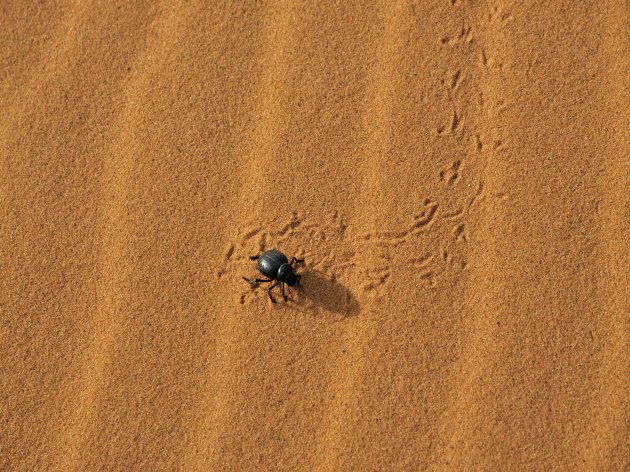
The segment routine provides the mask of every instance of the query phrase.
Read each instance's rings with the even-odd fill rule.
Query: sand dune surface
[[[166,470],[312,470],[316,471],[455,470],[625,470],[629,469],[630,135],[630,7],[625,0],[514,2],[505,0],[204,2],[8,1],[0,5],[0,470]],[[273,248],[303,258],[302,286],[272,304],[263,285],[251,286],[241,279],[258,275],[251,256]]]

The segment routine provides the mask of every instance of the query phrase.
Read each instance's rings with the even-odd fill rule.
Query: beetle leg
[[[291,259],[290,265],[293,265],[295,263],[303,263],[304,261],[304,259],[299,259],[294,256],[293,255],[292,261]]]
[[[285,293],[285,284],[283,281],[282,286],[282,295],[284,299],[285,303],[287,300],[287,295]]]
[[[270,279],[268,280],[266,279],[257,279],[259,278],[251,279],[247,279],[247,278],[243,276],[242,278],[252,285],[255,283],[260,283],[271,282],[274,280]]]
[[[268,293],[269,297],[272,302],[272,303],[276,303],[276,301],[273,297],[271,293],[271,290],[277,286],[279,282],[276,279],[275,283],[270,286],[267,291],[268,291]]]
[[[260,256],[259,255],[256,255],[248,257],[251,259],[249,260],[255,260],[259,259]]]

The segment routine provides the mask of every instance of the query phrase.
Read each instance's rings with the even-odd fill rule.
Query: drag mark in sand
[[[57,456],[60,470],[85,469],[85,450],[96,431],[97,415],[108,389],[108,370],[115,344],[120,338],[122,326],[121,311],[125,274],[121,261],[126,259],[129,249],[126,237],[129,229],[126,224],[127,202],[129,194],[129,184],[132,178],[133,157],[126,150],[133,147],[134,138],[132,130],[136,127],[137,103],[132,92],[144,89],[154,71],[150,69],[144,74],[140,74],[121,88],[126,104],[119,115],[117,125],[112,128],[123,131],[113,140],[105,158],[103,177],[102,210],[103,229],[100,259],[99,278],[102,282],[97,291],[97,307],[89,332],[90,355],[86,357],[82,375],[86,389],[80,393],[81,399],[73,423],[74,427],[68,429],[58,439],[59,446],[69,445],[72,449]],[[142,62],[148,51],[146,42],[152,28],[156,28],[165,43],[169,42],[167,26],[175,20],[171,15],[162,17],[144,17],[144,35],[128,50],[131,55],[130,62]]]
[[[400,23],[403,17],[404,2],[395,2],[391,4],[383,4],[378,11],[382,34],[374,38],[375,59],[368,73],[367,83],[372,85],[368,89],[362,125],[369,137],[363,151],[373,157],[362,166],[363,181],[360,201],[369,201],[372,196],[379,193],[379,189],[382,184],[381,170],[386,164],[390,143],[392,103],[390,99],[394,92],[391,85],[402,46],[404,26]],[[331,368],[334,372],[326,399],[325,410],[327,414],[320,426],[320,436],[316,438],[315,463],[310,465],[313,470],[336,470],[352,467],[344,462],[340,452],[349,448],[348,441],[361,426],[356,415],[360,400],[357,395],[366,374],[366,356],[371,342],[376,333],[371,313],[365,312],[353,323],[345,327],[340,337],[354,341],[355,349],[344,358],[343,364]],[[385,269],[366,274],[374,280],[363,286],[368,291],[382,289],[390,278],[389,271]],[[371,244],[364,247],[359,242],[356,251],[360,256],[359,264],[368,269],[374,266],[375,246]],[[370,212],[371,208],[368,204],[364,210],[364,219],[369,221],[370,232],[364,240],[370,240],[377,232],[379,215]],[[429,223],[433,216],[431,215],[427,221],[416,224],[407,232],[401,233],[400,238]]]
[[[601,121],[616,124],[609,127],[607,159],[612,160],[601,178],[602,209],[601,224],[598,237],[601,264],[598,285],[598,293],[602,310],[601,328],[603,345],[596,380],[601,387],[593,402],[589,432],[578,449],[586,470],[594,470],[607,467],[620,470],[629,465],[627,433],[630,391],[628,361],[630,354],[628,337],[630,305],[629,301],[630,285],[630,248],[627,242],[627,236],[630,232],[630,199],[628,191],[630,184],[630,148],[627,131],[630,119],[627,107],[618,108],[620,103],[630,103],[630,90],[627,85],[627,73],[630,69],[628,30],[628,9],[619,8],[622,2],[606,1],[607,13],[599,27],[604,45],[600,47],[614,56],[622,58],[620,68],[625,74],[611,68],[606,71],[600,90],[602,107]]]
[[[289,2],[262,7],[262,18],[257,35],[262,46],[257,59],[262,73],[254,82],[258,99],[250,114],[252,123],[255,123],[246,139],[247,144],[243,151],[247,162],[244,166],[239,197],[231,202],[232,214],[246,222],[252,222],[264,214],[265,189],[255,184],[262,178],[261,171],[273,167],[274,157],[282,128],[281,121],[283,99],[288,91],[282,85],[285,80],[289,80],[292,73],[288,63],[296,48],[296,25],[294,7]],[[220,321],[217,331],[215,348],[207,375],[213,382],[207,394],[199,403],[204,412],[193,434],[194,447],[189,447],[183,462],[191,467],[204,467],[217,470],[226,467],[225,458],[240,459],[227,452],[229,438],[234,434],[233,419],[236,415],[235,409],[243,399],[233,395],[241,390],[238,361],[249,353],[238,351],[246,345],[247,328],[236,317],[226,317]],[[259,252],[270,243],[262,225],[250,223],[225,259],[225,266],[216,271],[217,278],[222,278],[233,269],[251,267],[247,262],[252,250],[250,242],[257,238]],[[238,293],[238,305],[247,304],[249,293]],[[292,220],[285,231],[288,235],[294,221]],[[233,277],[244,284],[240,278],[243,274],[239,273]],[[247,209],[243,210],[243,202],[247,202]]]
[[[467,272],[466,306],[470,307],[469,320],[462,330],[469,336],[452,368],[453,373],[448,380],[453,392],[440,414],[431,459],[434,465],[446,465],[457,468],[478,458],[474,454],[475,426],[479,420],[479,411],[476,407],[482,394],[479,387],[483,382],[482,377],[491,367],[491,362],[499,356],[501,343],[495,339],[499,327],[492,319],[507,311],[501,295],[505,291],[509,276],[508,270],[498,257],[496,249],[509,243],[503,230],[506,226],[500,224],[496,205],[487,205],[476,210],[478,218],[474,225],[474,233],[484,235],[484,240],[475,240],[475,252],[483,257],[483,265],[476,257],[472,267],[466,259],[459,260],[460,267]],[[493,108],[489,107],[484,95],[492,96],[496,94],[492,84],[495,79],[492,74],[485,76],[480,74],[480,69],[488,69],[491,65],[483,42],[487,19],[480,8],[475,14],[481,27],[479,36],[481,43],[475,45],[480,49],[481,61],[473,75],[479,83],[481,98],[481,112],[488,117],[481,120],[478,128],[473,131],[471,138],[473,155],[483,159],[477,165],[478,176],[474,193],[468,197],[464,206],[448,215],[448,219],[456,223],[451,232],[454,242],[464,244],[468,241],[466,216],[473,210],[474,204],[480,200],[487,184],[492,184],[498,173],[496,168],[491,174],[488,169],[492,151],[484,147],[483,136],[495,133],[498,117]],[[450,257],[445,248],[443,261],[448,261]],[[469,54],[476,54],[474,48]]]
[[[83,340],[74,327],[84,323],[75,314],[94,301],[83,294],[93,291],[96,284],[89,273],[81,274],[75,269],[77,261],[67,256],[82,257],[83,247],[94,244],[94,240],[84,232],[91,224],[83,219],[93,210],[89,200],[94,194],[82,191],[92,183],[93,174],[75,177],[81,169],[63,161],[76,156],[65,140],[64,129],[48,115],[63,115],[65,111],[61,90],[72,85],[72,71],[78,64],[89,34],[79,27],[88,21],[91,10],[76,4],[58,12],[58,22],[51,16],[41,53],[28,66],[22,77],[13,77],[13,65],[5,62],[5,32],[11,34],[13,26],[9,26],[11,5],[2,6],[3,39],[3,67],[0,89],[15,87],[10,96],[2,95],[3,113],[0,119],[0,161],[2,180],[0,186],[1,242],[2,291],[0,298],[2,348],[0,352],[5,363],[1,367],[3,402],[0,415],[2,423],[0,466],[3,470],[28,470],[54,468],[57,457],[72,449],[73,445],[59,440],[64,431],[57,433],[59,423],[73,426],[77,421],[71,411],[71,406],[81,402],[76,398],[77,370],[67,353],[82,346]],[[29,36],[14,39],[32,48],[36,44]],[[75,137],[74,147],[86,146],[85,136]],[[60,152],[48,156],[48,146],[59,146]],[[47,137],[44,141],[33,139],[35,134]],[[78,113],[73,109],[68,115],[75,119]],[[96,258],[85,258],[85,267]],[[79,234],[84,237],[79,243],[75,238]]]

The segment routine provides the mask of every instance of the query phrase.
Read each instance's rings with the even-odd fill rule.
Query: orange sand
[[[0,251],[1,368],[0,470],[330,470],[629,470],[628,349],[630,218],[630,8],[624,0],[535,2],[451,0],[393,2],[226,2],[210,10],[204,2],[30,2],[11,0],[0,6]],[[263,288],[251,288],[240,278],[257,274],[248,256],[272,247],[306,258],[303,292],[293,291],[290,302],[271,305]]]

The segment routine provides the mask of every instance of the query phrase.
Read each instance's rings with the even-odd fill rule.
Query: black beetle
[[[294,256],[289,263],[287,256],[275,249],[265,252],[259,256],[251,256],[250,260],[257,260],[257,267],[259,271],[270,279],[262,279],[256,278],[251,280],[244,277],[242,278],[251,284],[272,282],[275,281],[268,289],[268,294],[272,302],[277,303],[270,291],[280,283],[282,284],[282,294],[286,302],[287,298],[285,291],[285,283],[291,287],[296,286],[300,287],[300,275],[295,274],[293,265],[296,263],[302,263],[305,259],[298,259]]]

